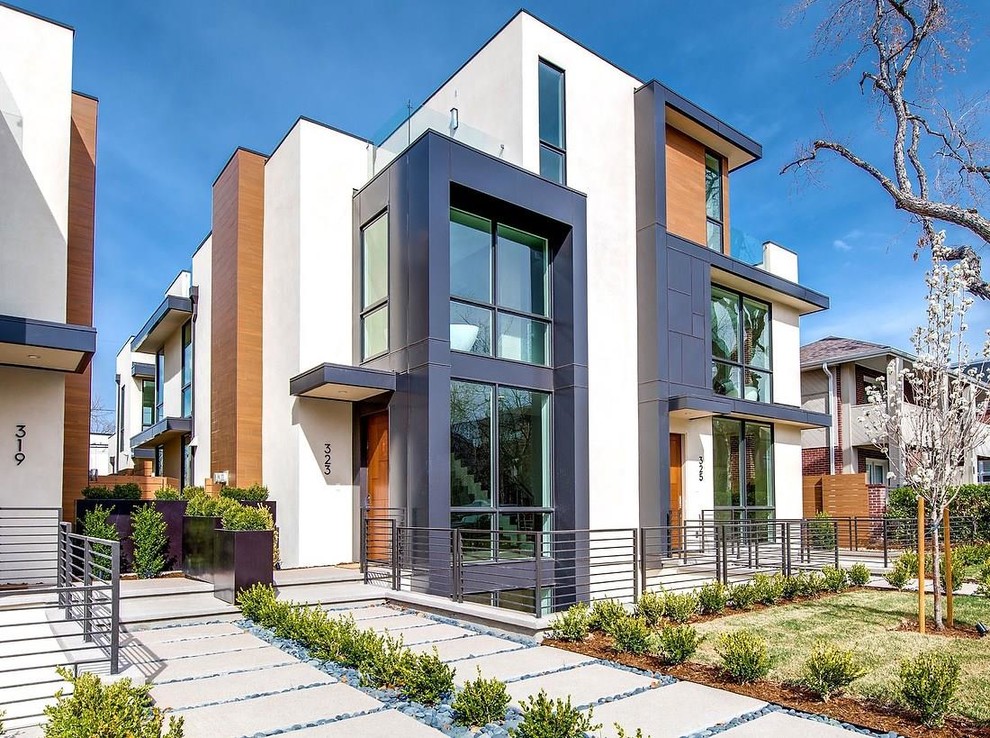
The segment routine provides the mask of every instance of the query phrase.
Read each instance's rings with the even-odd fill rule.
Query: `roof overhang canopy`
[[[132,351],[146,353],[155,353],[162,347],[168,338],[186,322],[192,317],[192,302],[190,298],[168,295],[130,344]]]
[[[156,423],[140,433],[132,437],[130,445],[132,449],[152,449],[174,439],[192,432],[192,419],[185,417],[166,417]]]
[[[798,407],[779,404],[760,403],[746,400],[723,397],[707,397],[684,395],[674,397],[669,400],[669,411],[672,416],[687,419],[715,416],[725,416],[791,426],[801,429],[827,427],[831,426],[831,415],[808,411]]]
[[[689,100],[663,85],[664,90],[665,112],[665,123],[704,144],[708,148],[721,154],[726,158],[729,171],[733,171],[762,157],[762,148],[760,144]]]
[[[361,367],[324,363],[298,375],[289,380],[289,393],[294,396],[352,402],[362,401],[380,395],[396,391],[396,376],[394,372]]]
[[[131,376],[139,378],[154,378],[155,374],[155,366],[152,364],[140,362],[132,362],[131,369]]]
[[[96,350],[96,331],[93,327],[44,321],[21,317],[0,315],[0,365],[7,365],[79,374],[85,370]]]
[[[788,306],[798,311],[799,315],[806,315],[827,309],[829,304],[828,298],[804,287],[775,276],[756,267],[739,262],[739,266],[729,271],[715,264],[712,265],[711,276],[713,283],[745,294],[752,297]]]

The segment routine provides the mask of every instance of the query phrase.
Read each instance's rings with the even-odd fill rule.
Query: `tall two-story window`
[[[153,425],[155,421],[156,403],[156,382],[149,380],[142,380],[142,431]]]
[[[165,364],[165,356],[163,350],[159,350],[156,354],[155,371],[155,408],[154,423],[162,420],[164,416],[164,386]]]
[[[724,252],[723,211],[723,205],[722,162],[721,158],[710,152],[706,152],[705,160],[706,164],[705,182],[707,232],[707,247],[720,252]]]
[[[182,384],[181,393],[182,417],[188,417],[192,416],[193,394],[192,387],[193,373],[192,321],[183,324],[181,336],[182,345],[181,364],[181,378]]]
[[[768,304],[713,285],[711,295],[712,387],[716,394],[765,403],[772,402],[771,345],[771,318]]]
[[[547,239],[453,208],[450,215],[450,338],[452,350],[467,352],[546,366],[550,364],[551,323],[549,279],[549,250]]]
[[[714,498],[717,519],[765,520],[774,517],[774,471],[773,430],[770,424],[739,420],[733,418],[717,417],[712,419],[713,441],[713,476]]]
[[[361,238],[361,357],[362,361],[387,353],[389,346],[388,274],[389,263],[388,215],[386,211],[363,228]]]
[[[560,69],[540,59],[538,76],[539,100],[540,176],[562,184],[566,182],[565,104],[564,72]]]

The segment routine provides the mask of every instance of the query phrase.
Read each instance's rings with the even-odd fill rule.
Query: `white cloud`
[[[835,249],[842,251],[850,251],[853,247],[843,239],[837,239],[832,242]]]

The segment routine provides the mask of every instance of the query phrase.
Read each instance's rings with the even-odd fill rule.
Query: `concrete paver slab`
[[[678,682],[671,685],[661,687],[594,707],[594,722],[602,724],[601,734],[603,738],[615,738],[618,734],[614,727],[615,722],[623,727],[628,735],[634,735],[637,728],[653,738],[675,738],[719,725],[739,716],[765,707],[767,703],[744,696],[689,682]]]
[[[380,702],[352,687],[338,683],[250,699],[237,702],[177,711],[185,720],[184,730],[186,738],[216,738],[220,736],[244,736],[352,713],[368,711],[380,707]]]
[[[391,632],[430,625],[437,622],[419,615],[394,613],[389,617],[378,618],[361,622],[361,627],[373,630],[380,633],[385,632]]]
[[[432,643],[423,643],[410,646],[410,650],[417,653],[424,652],[431,652],[436,647],[440,657],[445,662],[493,654],[525,648],[522,644],[505,639],[492,636],[479,634],[471,636]]]
[[[164,627],[133,631],[122,634],[122,644],[126,644],[129,640],[134,639],[146,644],[203,638],[211,638],[222,635],[232,635],[244,633],[243,629],[231,622],[192,625],[177,627]]]
[[[507,687],[514,704],[519,705],[521,701],[544,689],[550,699],[570,697],[573,706],[587,705],[603,698],[610,697],[653,685],[655,681],[649,677],[596,663],[592,663],[565,670],[510,683]]]
[[[440,731],[426,725],[396,710],[384,710],[379,712],[347,719],[324,725],[286,733],[286,738],[380,738],[384,736],[402,736],[402,738],[441,738],[445,735]]]
[[[500,653],[458,662],[455,682],[458,687],[463,686],[464,681],[476,678],[476,667],[480,667],[485,678],[496,678],[503,681],[527,675],[550,671],[577,664],[590,663],[594,659],[571,652],[545,646]]]
[[[861,738],[862,734],[839,727],[800,717],[779,712],[773,712],[719,734],[725,738],[764,738],[768,736],[801,736],[801,738]]]
[[[264,647],[239,651],[211,654],[168,661],[157,661],[138,664],[135,668],[142,674],[158,683],[182,679],[213,676],[233,672],[299,662],[294,657],[273,647]]]
[[[341,608],[325,608],[331,616],[340,616],[349,614],[358,622],[369,619],[374,619],[397,616],[403,614],[394,608],[381,605],[373,605],[373,606],[339,609]]]
[[[225,674],[213,677],[162,684],[154,687],[151,694],[159,705],[179,709],[265,693],[278,692],[299,687],[335,683],[336,679],[309,665],[298,663],[233,674]]]
[[[235,634],[212,637],[206,640],[198,639],[160,642],[147,644],[141,642],[141,638],[136,638],[127,646],[121,648],[122,656],[132,663],[138,663],[157,660],[166,660],[190,656],[235,651],[247,648],[256,648],[266,644],[253,635],[242,631]]]
[[[473,631],[455,626],[439,623],[434,623],[429,625],[391,631],[392,635],[397,637],[401,636],[405,645],[409,646],[425,643],[443,641],[473,635]]]

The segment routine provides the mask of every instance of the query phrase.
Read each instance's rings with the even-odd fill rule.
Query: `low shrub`
[[[224,511],[232,507],[240,505],[236,501],[224,498],[215,497],[204,492],[193,495],[189,500],[185,514],[189,516],[221,517]]]
[[[809,522],[810,541],[813,548],[835,549],[836,544],[836,530],[835,523],[827,513],[823,512],[818,512],[813,520]]]
[[[864,564],[860,562],[853,565],[848,571],[848,575],[849,581],[853,586],[860,587],[866,586],[870,581],[871,577],[871,573],[868,567]]]
[[[905,704],[918,713],[923,723],[929,727],[938,727],[943,723],[946,715],[951,711],[959,684],[960,665],[956,657],[940,651],[928,651],[901,662],[899,672],[899,693]]]
[[[588,636],[590,629],[591,614],[587,603],[579,602],[571,606],[567,610],[556,615],[550,624],[551,636],[556,639],[564,641],[580,641]]]
[[[593,723],[593,711],[590,709],[585,713],[573,707],[569,696],[566,701],[559,698],[551,701],[543,689],[538,694],[530,697],[521,703],[522,722],[510,731],[512,738],[585,738],[585,734],[599,730],[603,726]]]
[[[761,637],[750,631],[739,631],[730,633],[722,633],[717,636],[715,649],[722,660],[722,668],[730,678],[739,683],[748,683],[764,677],[769,673],[772,663],[766,643]]]
[[[141,578],[153,578],[161,574],[166,565],[166,553],[168,544],[166,523],[163,515],[153,505],[147,504],[139,507],[131,513],[132,537],[134,546],[133,559],[133,571]]]
[[[767,605],[772,605],[778,602],[783,598],[785,585],[785,578],[781,573],[776,573],[769,575],[762,573],[757,573],[752,580],[751,585],[755,591],[755,601]]]
[[[804,572],[798,572],[784,578],[782,595],[784,600],[792,600],[799,596],[803,596],[805,592]]]
[[[105,486],[89,486],[81,489],[81,494],[84,499],[99,500],[105,500],[114,499],[111,489]]]
[[[741,610],[747,610],[751,609],[756,601],[756,590],[750,583],[740,583],[729,588],[729,601],[733,608]]]
[[[866,673],[855,653],[824,642],[817,642],[803,667],[800,682],[826,702],[833,695],[848,687],[853,681]]]
[[[803,580],[804,584],[803,594],[807,596],[816,596],[828,591],[827,583],[823,573],[816,571],[805,572]]]
[[[183,499],[189,500],[196,495],[205,494],[205,488],[201,486],[194,486],[191,485],[184,487],[181,494]]]
[[[227,530],[243,531],[274,530],[274,522],[270,513],[266,508],[236,504],[226,508],[222,514],[222,527]]]
[[[955,592],[961,588],[964,582],[963,567],[954,563],[952,574],[952,591]],[[943,592],[947,592],[946,575],[946,558],[944,552],[940,559],[940,566],[939,579]],[[929,556],[929,566],[932,562],[933,558]],[[927,570],[934,571],[931,567]]]
[[[619,601],[608,599],[594,601],[592,606],[589,625],[592,630],[598,630],[607,633],[611,633],[612,628],[615,623],[627,617],[628,614],[624,606]]]
[[[888,584],[898,590],[903,590],[912,576],[910,571],[898,561],[891,570],[891,571],[884,575],[884,579]]]
[[[699,612],[704,615],[709,615],[722,614],[729,603],[729,588],[720,582],[710,582],[702,586],[698,591],[698,604]]]
[[[637,728],[635,734],[631,735],[625,731],[625,729],[618,723],[612,723],[616,731],[617,738],[644,738],[644,736],[641,728]],[[650,738],[651,738],[648,734],[645,738]]]
[[[613,639],[616,650],[620,652],[640,655],[648,652],[651,648],[653,640],[653,634],[645,619],[639,617],[627,616],[613,623],[610,633]]]
[[[990,562],[989,564],[984,565],[977,578],[977,588],[976,593],[984,597],[990,598]]]
[[[656,649],[661,659],[668,664],[680,664],[687,660],[694,655],[701,644],[704,640],[704,636],[699,636],[696,629],[692,625],[683,624],[677,625],[665,624],[656,635]]]
[[[237,595],[236,601],[244,617],[265,627],[269,627],[263,618],[265,614],[277,600],[274,588],[270,585],[256,584],[248,588],[240,591]]]
[[[232,499],[242,502],[259,502],[266,501],[269,496],[268,488],[258,484],[254,484],[247,488],[229,487],[225,487],[221,489],[220,496],[225,498]]]
[[[155,500],[172,501],[183,499],[179,492],[179,491],[172,487],[164,487],[155,493]]]
[[[511,700],[504,682],[497,679],[484,679],[479,666],[477,670],[477,679],[467,680],[461,690],[457,692],[452,705],[458,723],[469,726],[483,726],[503,720]]]
[[[643,618],[650,627],[655,627],[660,624],[664,616],[666,603],[666,595],[662,592],[655,592],[647,591],[642,594],[636,604],[634,612],[637,617]]]
[[[398,689],[404,686],[412,667],[413,655],[404,645],[402,639],[384,635],[368,641],[369,650],[358,666],[360,672],[362,684],[378,689]]]
[[[119,541],[119,534],[117,528],[110,520],[111,509],[98,504],[84,515],[82,521],[83,535],[94,538],[112,541]],[[111,547],[104,544],[92,544],[92,551],[101,555],[97,559],[97,564],[102,567],[109,567],[109,563],[104,557],[109,556],[111,552]]]
[[[151,685],[134,685],[128,677],[105,685],[98,676],[85,671],[76,676],[67,667],[58,667],[58,674],[72,686],[70,695],[62,688],[56,694],[56,704],[43,708],[47,721],[44,727],[45,738],[77,738],[81,736],[99,736],[103,738],[163,738],[164,714],[155,704],[150,694]],[[171,717],[164,738],[183,738],[183,718]]]
[[[698,610],[698,596],[692,592],[685,593],[667,593],[665,596],[665,617],[670,620],[676,623],[683,623],[688,621]]]
[[[142,496],[141,490],[138,484],[133,482],[119,484],[115,485],[112,491],[113,499],[124,500],[140,500]]]
[[[953,548],[953,554],[954,562],[964,566],[980,566],[984,564],[990,564],[990,544],[982,543],[984,544],[967,544],[958,546]]]
[[[435,705],[454,691],[454,681],[455,669],[444,663],[440,658],[436,646],[428,653],[410,654],[412,659],[408,662],[403,693],[408,699],[427,705]]]
[[[846,589],[849,582],[847,572],[840,567],[832,566],[826,566],[821,569],[821,574],[824,580],[824,587],[826,591],[838,593]]]

